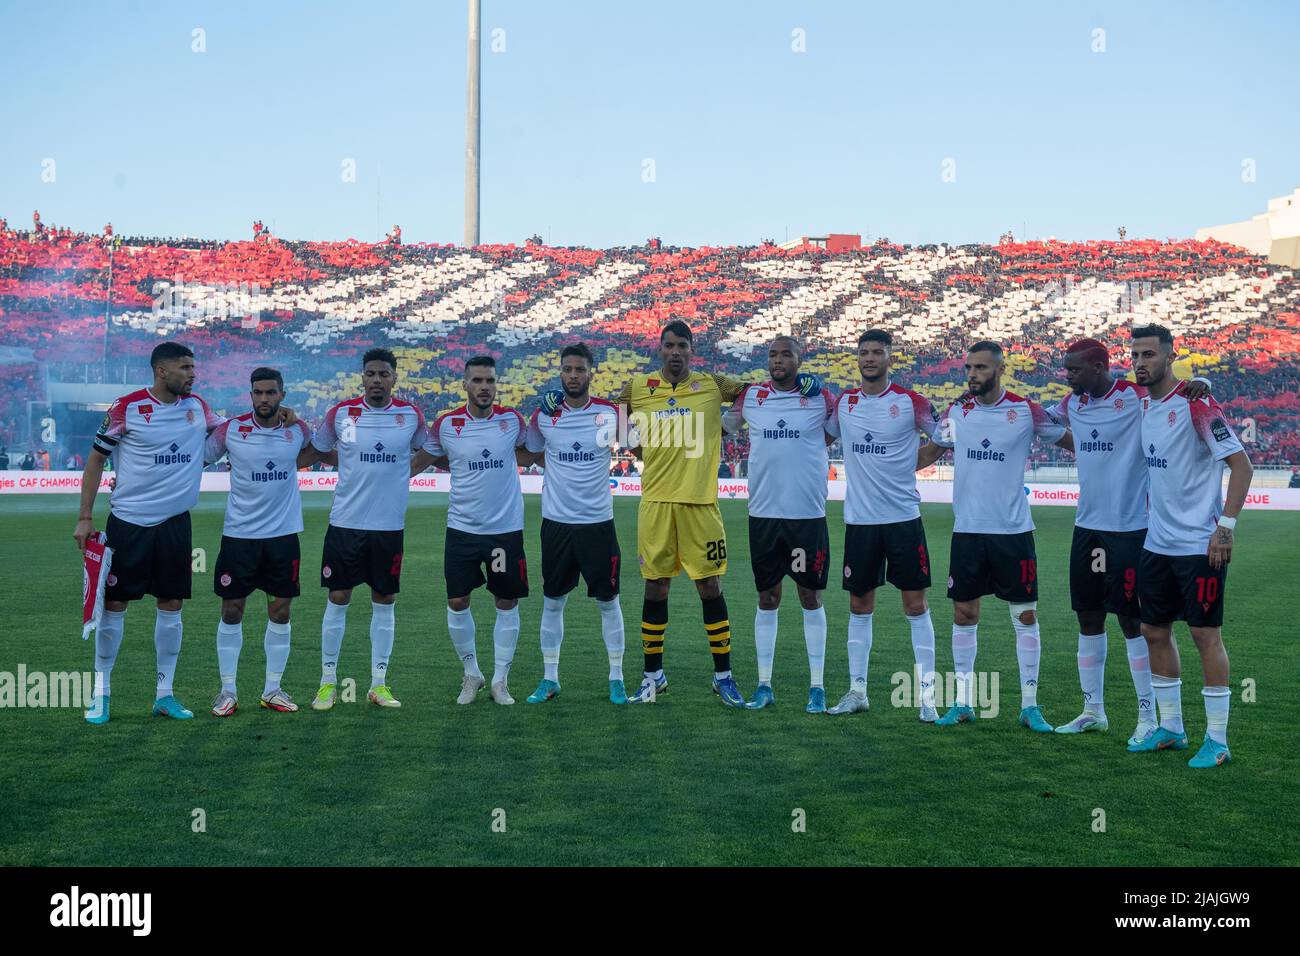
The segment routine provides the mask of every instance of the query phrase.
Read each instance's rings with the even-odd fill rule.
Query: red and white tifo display
[[[8,470],[0,472],[0,495],[64,493],[75,494],[81,491],[81,473],[62,471],[41,472]],[[1079,485],[1074,483],[1029,483],[1024,486],[1031,505],[1075,507],[1079,497]],[[1247,496],[1245,508],[1257,510],[1300,510],[1300,489],[1274,488],[1253,488]],[[929,503],[952,503],[953,482],[942,480],[918,481],[922,501]],[[451,486],[450,474],[444,473],[414,475],[410,480],[410,491],[415,492],[448,492]],[[300,491],[333,491],[337,482],[337,472],[300,472],[298,477]],[[719,499],[748,499],[748,479],[728,479],[718,478]],[[616,496],[641,496],[641,479],[610,476],[610,493]],[[229,472],[204,472],[200,489],[204,492],[228,492],[230,488]],[[524,494],[541,494],[544,479],[543,475],[521,475],[521,483]],[[828,499],[844,500],[846,484],[844,480],[828,480]],[[104,473],[100,491],[109,492],[112,473]]]

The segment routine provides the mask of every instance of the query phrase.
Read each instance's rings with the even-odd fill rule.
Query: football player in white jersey
[[[527,702],[540,703],[554,698],[560,691],[558,669],[567,597],[581,576],[597,606],[609,664],[609,700],[616,705],[628,702],[623,682],[624,624],[619,600],[621,557],[609,491],[610,457],[618,422],[618,407],[612,402],[590,396],[593,356],[585,344],[567,345],[560,353],[562,394],[551,412],[534,411],[529,423],[526,446],[531,462],[544,464],[541,536],[543,599],[540,637],[545,675]]]
[[[1234,544],[1234,529],[1248,492],[1254,468],[1217,403],[1207,396],[1191,402],[1172,371],[1175,354],[1171,332],[1154,324],[1132,330],[1132,358],[1137,382],[1150,390],[1143,402],[1141,433],[1149,476],[1149,526],[1140,560],[1138,583],[1142,632],[1149,646],[1152,680],[1161,724],[1151,735],[1129,747],[1130,751],[1184,750],[1188,744],[1181,711],[1181,662],[1172,635],[1173,621],[1186,620],[1201,660],[1207,729],[1203,744],[1188,765],[1195,768],[1214,768],[1231,760],[1227,737],[1230,695],[1229,662],[1222,638],[1226,575]],[[1230,471],[1225,502],[1222,479],[1225,464]]]
[[[835,716],[868,710],[867,683],[877,589],[888,582],[900,591],[903,611],[909,625],[915,661],[915,702],[921,722],[935,722],[934,677],[935,666],[934,629],[925,594],[931,583],[929,550],[920,513],[920,498],[915,476],[920,435],[932,436],[938,426],[938,416],[929,400],[891,380],[892,337],[888,331],[873,328],[859,337],[857,356],[862,384],[839,395],[826,429],[842,441],[846,483],[843,587],[850,593],[850,617],[848,631],[850,689],[829,712]]]
[[[1021,686],[1020,724],[1038,733],[1052,732],[1037,703],[1041,638],[1037,615],[1037,568],[1032,519],[1024,490],[1024,471],[1034,439],[1070,448],[1069,432],[1036,403],[1009,392],[1001,385],[1004,366],[1001,346],[985,340],[970,346],[965,365],[970,391],[949,408],[937,432],[918,455],[918,468],[930,465],[949,448],[954,449],[954,528],[949,565],[948,594],[954,605],[953,648],[957,701],[935,725],[949,726],[973,720],[972,692],[981,596],[992,594],[1007,602],[1015,634]]]
[[[338,478],[323,547],[321,585],[329,591],[322,623],[322,683],[312,703],[313,710],[330,710],[337,698],[337,667],[352,590],[363,583],[371,589],[371,686],[367,698],[379,707],[401,707],[388,684],[388,671],[395,638],[395,599],[399,591],[412,454],[425,440],[427,433],[422,412],[411,403],[391,397],[397,378],[397,357],[385,348],[367,350],[362,359],[363,395],[332,406],[298,458],[298,467],[306,467],[337,452]]]
[[[497,385],[495,359],[487,355],[470,358],[463,373],[467,402],[437,418],[411,466],[415,474],[432,464],[451,471],[444,558],[444,573],[448,598],[447,620],[451,639],[465,669],[458,704],[471,704],[486,682],[477,662],[474,619],[470,608],[472,591],[486,583],[495,601],[493,701],[504,706],[515,703],[508,689],[508,674],[517,645],[520,626],[518,600],[529,594],[523,537],[524,511],[518,465],[532,461],[525,448],[526,426],[519,411],[495,404]]]
[[[801,346],[796,339],[781,335],[768,344],[768,382],[747,385],[723,417],[724,428],[732,434],[748,426],[750,440],[748,509],[750,558],[759,601],[754,624],[759,683],[746,708],[759,709],[775,704],[772,676],[783,580],[788,575],[796,586],[803,613],[803,627],[811,681],[805,712],[816,715],[827,712],[823,679],[827,626],[822,597],[827,582],[830,551],[825,511],[828,465],[826,424],[831,414],[832,400],[828,389],[813,398],[804,395],[798,384]]]
[[[237,666],[243,642],[242,620],[248,595],[257,589],[266,593],[268,618],[264,636],[266,668],[261,707],[277,711],[294,713],[299,707],[280,685],[290,651],[290,606],[299,591],[300,550],[299,534],[304,528],[295,460],[310,440],[310,430],[301,420],[288,428],[280,423],[278,412],[285,395],[282,373],[264,366],[253,371],[250,378],[252,411],[224,422],[208,436],[204,458],[211,463],[227,456],[230,464],[230,488],[219,555],[214,570],[214,592],[223,600],[216,640],[221,688],[210,710],[215,717],[231,716],[237,710]]]
[[[1114,614],[1124,636],[1128,662],[1138,704],[1138,722],[1128,744],[1138,744],[1157,728],[1148,646],[1141,633],[1137,580],[1141,554],[1147,531],[1148,476],[1141,438],[1142,402],[1147,396],[1146,387],[1112,376],[1107,348],[1094,338],[1072,342],[1062,358],[1070,391],[1048,414],[1071,429],[1080,488],[1072,543],[1069,573],[1071,604],[1079,619],[1078,666],[1085,707],[1078,717],[1056,728],[1056,733],[1073,734],[1108,729],[1104,700],[1104,675],[1107,657],[1106,614]],[[1192,401],[1208,393],[1208,383],[1198,378],[1185,386]]]
[[[189,510],[198,502],[206,436],[224,421],[191,391],[196,375],[193,351],[180,343],[166,342],[155,347],[150,358],[154,384],[115,400],[97,434],[82,477],[79,516],[73,536],[81,550],[94,530],[93,510],[106,460],[114,458],[115,478],[106,528],[107,544],[114,552],[105,590],[104,609],[96,635],[96,678],[93,701],[84,718],[91,724],[103,724],[109,720],[112,670],[121,645],[127,604],[151,593],[156,599],[155,639],[157,678],[153,715],[187,720],[194,715],[174,695],[173,682],[182,639],[182,603],[191,596],[191,526]]]

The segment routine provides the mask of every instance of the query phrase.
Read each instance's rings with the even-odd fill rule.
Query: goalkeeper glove
[[[554,416],[559,414],[561,406],[565,397],[564,391],[560,389],[554,389],[546,392],[541,396],[541,403],[540,407],[543,414]]]
[[[797,377],[797,389],[804,397],[815,397],[819,395],[822,387],[820,379],[816,375],[804,373],[800,373]]]

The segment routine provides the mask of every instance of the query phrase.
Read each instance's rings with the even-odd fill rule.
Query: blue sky
[[[837,230],[909,242],[994,241],[1005,228],[1030,237],[1111,238],[1121,223],[1131,236],[1189,237],[1198,226],[1246,218],[1300,184],[1300,129],[1294,106],[1300,8],[1293,3],[1082,3],[652,2],[483,0],[483,242],[520,242],[535,231],[557,244],[609,246],[660,235],[676,244],[740,244]],[[94,230],[110,219],[121,233],[243,238],[258,216],[289,238],[373,240],[398,221],[408,241],[453,242],[462,239],[466,5],[463,0],[357,3],[51,2],[0,7],[0,214],[21,225],[38,207],[46,221]],[[206,53],[192,52],[194,29],[205,30]],[[342,181],[346,159],[356,162],[356,182]],[[1254,161],[1254,182],[1241,181],[1244,160]],[[46,159],[54,159],[54,182],[41,181]],[[794,52],[794,30],[804,30],[805,52]],[[644,182],[645,160],[654,162],[654,182]],[[948,159],[956,181],[941,178]]]

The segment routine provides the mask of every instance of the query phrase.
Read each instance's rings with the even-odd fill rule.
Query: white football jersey
[[[310,439],[310,430],[302,420],[287,428],[279,424],[271,428],[261,427],[252,412],[224,422],[208,436],[204,457],[210,463],[227,454],[230,464],[230,490],[226,507],[223,535],[234,538],[263,539],[299,533],[304,529],[296,463],[297,456]]]
[[[837,399],[827,430],[841,441],[844,458],[846,486],[845,522],[854,525],[890,524],[917,519],[920,514],[920,498],[916,477],[916,461],[922,434],[929,436],[937,430],[939,417],[929,400],[915,392],[891,382],[882,394],[870,395],[857,388],[848,389]]]
[[[610,464],[612,441],[617,429],[618,407],[609,401],[592,397],[583,408],[573,409],[563,402],[555,415],[543,415],[540,410],[534,412],[527,429],[526,446],[530,452],[545,452],[542,500],[542,516],[553,521],[575,524],[589,524],[612,520],[612,501],[610,491]]]
[[[1039,404],[1004,390],[996,404],[984,405],[968,394],[947,409],[933,442],[954,449],[955,478],[953,495],[954,531],[964,533],[1015,534],[1033,530],[1034,526],[1026,498],[1025,469],[1035,436],[1051,445],[1065,435],[1065,426],[1055,422]]]
[[[362,396],[334,405],[313,435],[311,444],[322,453],[338,449],[338,477],[329,522],[333,526],[347,529],[383,531],[403,529],[410,485],[411,453],[426,441],[427,431],[422,412],[409,402],[393,398],[384,408],[372,408]]]
[[[515,449],[526,444],[526,428],[522,415],[512,408],[495,405],[487,418],[478,419],[469,414],[465,405],[437,417],[423,448],[436,458],[446,456],[449,460],[451,476],[447,526],[468,533],[483,535],[522,531],[524,523],[524,508]]]
[[[208,433],[224,422],[196,395],[185,396],[170,405],[160,401],[146,388],[115,400],[94,439],[94,448],[113,459],[115,483],[111,498],[111,511],[120,519],[134,525],[151,527],[192,508],[198,503],[204,459],[204,446]]]
[[[1147,470],[1141,442],[1141,405],[1147,389],[1125,380],[1117,380],[1104,397],[1068,394],[1048,414],[1072,431],[1080,489],[1075,524],[1086,529],[1102,531],[1132,531],[1147,528]]]
[[[724,428],[732,434],[748,424],[750,447],[748,470],[748,513],[753,517],[803,519],[824,517],[827,493],[828,455],[825,437],[833,401],[827,389],[814,397],[803,396],[797,389],[783,391],[768,383],[747,385],[723,417]]]
[[[1243,449],[1220,406],[1209,396],[1190,403],[1183,394],[1184,384],[1180,384],[1162,399],[1144,398],[1141,434],[1149,476],[1149,526],[1145,546],[1149,551],[1172,556],[1205,554],[1222,509],[1222,482],[1225,458]]]

